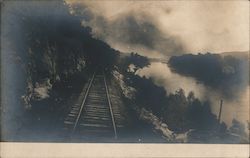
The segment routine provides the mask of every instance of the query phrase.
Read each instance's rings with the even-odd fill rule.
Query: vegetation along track
[[[117,138],[117,128],[122,128],[123,126],[122,120],[121,116],[119,112],[119,108],[115,107],[116,105],[112,105],[109,92],[107,81],[104,73],[95,72],[89,80],[82,93],[82,100],[81,104],[77,104],[73,105],[70,112],[65,119],[64,123],[67,128],[71,130],[71,136],[76,136],[97,138],[99,137],[106,138],[113,138],[111,137]]]

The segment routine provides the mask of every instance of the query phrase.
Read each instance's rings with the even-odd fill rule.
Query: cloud
[[[249,49],[249,10],[247,2],[242,1],[238,2],[230,1],[192,1],[187,2],[183,1],[179,2],[175,1],[146,1],[68,1],[68,3],[82,5],[85,11],[91,12],[92,18],[88,20],[83,20],[83,25],[90,26],[93,30],[93,35],[103,40],[115,48],[121,51],[129,52],[133,51],[141,53],[148,56],[161,56],[186,53],[194,53],[207,51],[214,52],[222,52],[236,50],[244,51]]]
[[[153,20],[151,13],[144,10],[138,11],[135,4],[132,8],[123,7],[123,9],[117,10],[115,15],[110,14],[105,8],[97,5],[93,6],[93,3],[84,3],[82,6],[82,10],[87,10],[91,12],[91,15],[95,15],[92,19],[88,20],[83,20],[82,23],[85,26],[89,26],[93,29],[93,34],[95,37],[107,42],[113,47],[121,51],[128,52],[134,52],[143,53],[143,55],[152,56],[157,56],[172,55],[181,54],[185,52],[185,47],[180,38],[165,31],[163,32],[157,25],[157,21]],[[106,1],[103,5],[113,10],[112,8],[121,3],[115,3],[115,6],[106,4]],[[172,13],[170,8],[164,8],[164,13],[168,14]],[[101,10],[102,13],[96,12],[96,10]],[[73,5],[79,4],[75,2]]]
[[[99,17],[95,23],[95,35],[99,38],[106,40],[113,45],[121,45],[129,49],[124,51],[130,51],[143,52],[147,55],[151,55],[149,54],[154,51],[162,54],[169,55],[180,54],[185,52],[183,46],[178,38],[167,34],[163,35],[163,33],[151,22],[144,16],[144,19],[140,16],[134,16],[129,14],[110,22],[105,21],[103,18]]]
[[[137,73],[137,75],[142,76],[140,77],[144,76],[148,78],[151,77],[155,83],[159,86],[163,86],[166,90],[168,94],[170,93],[174,93],[181,88],[188,94],[192,90],[199,99],[204,99],[207,97],[203,94],[205,94],[206,88],[201,84],[197,84],[196,80],[191,77],[185,77],[180,75],[176,73],[171,72],[171,71],[167,65],[162,63],[151,63],[151,65],[142,69],[140,69]]]

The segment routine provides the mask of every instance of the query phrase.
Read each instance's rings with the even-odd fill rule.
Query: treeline
[[[147,78],[136,75],[136,71],[128,71],[130,63],[134,65],[136,70],[137,70],[150,65],[148,58],[139,55],[135,53],[131,53],[131,54],[123,58],[123,62],[120,62],[121,64],[120,68],[125,76],[125,82],[130,86],[136,89],[134,101],[137,105],[145,108],[151,111],[165,122],[167,123],[170,129],[176,132],[184,132],[190,129],[198,129],[203,130],[219,128],[219,126],[223,126],[224,129],[225,124],[219,124],[219,123],[216,117],[211,111],[209,102],[202,102],[196,98],[194,93],[190,92],[187,96],[182,88],[174,93],[167,94],[166,90],[162,87],[156,85],[151,78]]]
[[[236,120],[233,120],[231,128],[227,126],[224,122],[219,122],[219,121],[215,114],[212,113],[211,108],[211,103],[208,101],[202,101],[195,97],[195,95],[192,91],[186,94],[186,92],[182,89],[177,90],[175,93],[170,93],[164,88],[155,84],[152,78],[141,77],[136,75],[136,71],[129,71],[129,65],[132,64],[136,66],[136,70],[150,65],[148,58],[141,56],[137,54],[137,55],[131,53],[122,58],[123,62],[123,66],[119,69],[122,70],[126,84],[136,89],[135,95],[131,101],[142,108],[145,108],[150,111],[168,125],[168,128],[177,133],[183,133],[192,129],[196,131],[191,134],[190,138],[192,141],[203,142],[208,142],[219,141],[211,139],[219,139],[224,142],[237,143],[247,142],[246,137],[245,128],[243,124]]]
[[[19,129],[31,128],[35,126],[47,121],[46,125],[53,124],[54,127],[60,123],[54,123],[54,121],[61,122],[69,107],[67,104],[68,99],[72,93],[79,93],[86,82],[88,78],[88,72],[98,68],[111,69],[116,61],[117,51],[113,49],[107,44],[93,37],[91,28],[82,26],[81,22],[84,18],[88,18],[89,15],[85,15],[79,16],[71,14],[71,7],[62,0],[55,1],[4,1],[1,6],[1,25],[1,40],[2,44],[1,55],[1,71],[4,79],[2,85],[4,85],[2,94],[4,97],[2,111],[6,111],[1,116],[5,131],[1,131],[4,139],[8,140],[13,139],[18,135],[16,134]],[[22,127],[24,123],[27,127]]]
[[[88,17],[73,15],[70,12],[70,7],[63,1],[55,1],[51,2],[45,1],[31,1],[27,2],[5,2],[6,8],[4,13],[9,19],[4,19],[4,31],[3,40],[7,41],[12,44],[10,45],[11,51],[7,50],[14,61],[21,66],[12,71],[21,71],[26,83],[20,83],[28,88],[27,93],[33,93],[31,91],[38,85],[44,85],[44,82],[49,82],[53,87],[67,87],[67,83],[76,84],[74,83],[84,84],[84,79],[78,82],[74,81],[80,78],[76,76],[84,73],[81,72],[87,69],[95,69],[100,68],[111,69],[116,61],[116,59],[118,52],[105,43],[100,40],[93,38],[91,34],[91,28],[81,26],[81,20]]]
[[[150,65],[150,62],[148,58],[144,56],[139,55],[138,53],[132,52],[131,53],[127,54],[129,53],[124,54],[126,53],[121,53],[120,52],[119,57],[117,61],[117,65],[119,68],[119,72],[120,70],[122,74],[126,74],[127,73],[130,66],[133,65],[133,72],[135,73],[137,70]]]
[[[185,132],[190,129],[205,130],[214,130],[220,126],[221,126],[218,121],[215,115],[211,111],[209,102],[202,102],[196,98],[193,92],[190,92],[186,97],[184,90],[182,89],[177,90],[175,93],[171,93],[167,95],[165,89],[162,87],[156,86],[151,78],[147,79],[147,78],[136,75],[132,75],[131,74],[129,84],[137,90],[136,92],[135,99],[136,104],[147,109],[151,111],[165,122],[167,123],[170,129],[176,132]],[[225,126],[225,124],[222,125]]]
[[[248,62],[249,62],[247,58],[239,58],[229,55],[222,56],[218,54],[205,53],[207,54],[201,54],[195,55],[191,54],[187,54],[180,56],[174,56],[170,58],[168,64],[172,70],[183,75],[191,76],[195,78],[199,81],[207,85],[220,90],[225,94],[229,96],[233,94],[235,89],[229,87],[235,87],[236,84],[240,88],[246,86],[249,82],[247,78],[247,74],[249,73]]]

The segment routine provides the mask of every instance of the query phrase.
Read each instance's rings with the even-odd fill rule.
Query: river
[[[140,76],[144,76],[147,78],[151,77],[156,85],[162,86],[167,90],[167,94],[172,93],[181,88],[184,90],[186,95],[191,91],[193,91],[196,97],[203,101],[208,100],[211,102],[211,109],[213,113],[217,116],[219,112],[219,107],[221,98],[223,101],[223,105],[221,119],[223,121],[230,127],[234,118],[245,124],[245,128],[247,132],[247,120],[249,123],[249,86],[238,92],[239,93],[236,98],[230,99],[226,98],[217,90],[207,86],[196,80],[195,78],[183,76],[179,74],[172,72],[166,63],[156,62],[151,62],[151,65],[137,71],[136,74]]]

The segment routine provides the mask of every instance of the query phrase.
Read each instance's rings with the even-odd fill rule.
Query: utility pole
[[[221,100],[220,103],[220,108],[218,118],[219,123],[220,123],[221,115],[222,110],[223,100]]]

